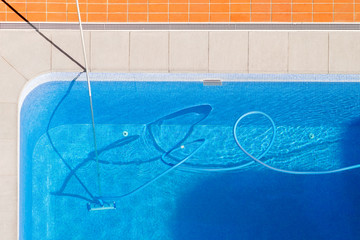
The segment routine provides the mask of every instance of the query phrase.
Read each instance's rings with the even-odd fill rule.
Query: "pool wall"
[[[136,72],[173,73],[222,73],[309,74],[308,81],[316,80],[313,74],[358,74],[360,70],[360,33],[352,31],[252,31],[244,30],[238,31],[101,31],[85,31],[85,36],[91,72],[113,72],[132,73]],[[0,235],[4,239],[17,239],[18,173],[17,154],[18,126],[19,96],[25,85],[34,86],[31,80],[44,73],[57,72],[77,72],[81,71],[82,58],[79,32],[74,30],[54,29],[40,31],[57,46],[53,45],[33,30],[13,30],[0,30],[0,111],[1,115],[0,124],[0,189]],[[59,51],[57,47],[61,49],[73,58],[72,60]],[[328,77],[324,76],[316,79],[324,82]],[[275,81],[277,76],[271,79],[264,77],[264,80]],[[350,81],[357,81],[356,76],[352,75]],[[24,92],[28,92],[29,88],[25,87]]]

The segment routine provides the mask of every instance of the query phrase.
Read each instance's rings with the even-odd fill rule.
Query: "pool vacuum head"
[[[110,210],[115,210],[116,208],[116,203],[115,201],[111,203],[107,203],[107,202],[100,201],[100,203],[87,203],[87,207],[88,211],[93,211]]]

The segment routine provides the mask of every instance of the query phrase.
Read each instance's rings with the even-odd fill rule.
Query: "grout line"
[[[11,137],[2,137],[1,136],[0,141],[16,141],[16,136],[15,138]],[[15,103],[13,102],[0,101],[0,104],[15,105],[17,106],[18,104],[18,102]],[[11,176],[16,176],[14,175],[8,175]]]
[[[50,45],[50,71],[53,72],[53,47],[54,46]],[[51,42],[53,41],[52,37],[53,37],[52,33],[51,32],[49,38]]]
[[[207,68],[207,72],[210,72],[209,61],[210,63],[210,32],[209,30],[207,36],[208,34],[208,56],[207,60],[208,60]]]
[[[270,22],[272,22],[272,0],[270,0]]]
[[[312,22],[314,22],[314,0],[312,0]]]
[[[68,10],[68,0],[66,0],[65,8],[66,14],[66,21],[68,22],[69,21]]]
[[[333,23],[335,20],[335,0],[332,0],[333,6],[332,17],[333,15]]]
[[[247,55],[247,72],[250,73],[250,62],[249,64],[250,60],[250,31],[248,31],[248,40]]]
[[[0,141],[16,141],[16,138],[0,137]],[[17,105],[16,106],[18,105],[18,102],[14,102],[0,101],[0,104]]]
[[[328,54],[327,53],[328,56],[328,71],[327,72],[329,75],[330,71],[330,34],[328,31],[328,52],[327,50]]]
[[[190,22],[190,0],[188,0],[188,22]]]
[[[170,31],[168,31],[168,73],[170,73]]]
[[[355,22],[356,16],[356,0],[353,0],[353,22]]]
[[[232,3],[231,5],[231,0],[229,0],[229,17],[228,21],[231,22],[231,7]]]
[[[253,5],[252,0],[250,0],[250,22],[252,22],[252,7]]]
[[[2,138],[1,136],[0,141],[1,142],[16,143],[16,139],[10,138]],[[0,101],[0,104],[16,104],[18,103],[10,102],[6,102]],[[12,175],[1,175],[4,176],[14,176]]]
[[[287,37],[288,41],[288,44],[287,49],[288,47],[287,56],[287,73],[289,73],[289,67],[290,63],[289,65],[290,59],[289,61],[290,57],[290,32],[288,32],[288,39]]]
[[[291,22],[293,22],[293,0],[291,0]]]
[[[92,72],[92,49],[91,51],[92,47],[92,31],[89,31],[88,36],[89,34],[89,45],[88,43],[89,47],[88,45],[89,49],[89,59],[88,57],[89,61],[89,64],[90,72]]]
[[[210,15],[211,9],[211,0],[209,0],[209,4],[208,17],[208,21],[209,23],[211,19]]]
[[[128,63],[128,72],[130,72],[130,64],[131,58],[130,54],[131,50],[131,31],[129,31],[129,42],[128,46],[129,44],[128,53],[128,60],[129,58]]]
[[[88,0],[86,0],[86,22],[88,22],[89,16],[88,18],[89,13],[89,9],[88,11],[89,7],[89,4]]]
[[[28,79],[16,68],[3,56],[0,56],[10,67],[11,65],[11,69],[12,68],[20,75],[26,80],[24,81],[26,81],[30,80]]]

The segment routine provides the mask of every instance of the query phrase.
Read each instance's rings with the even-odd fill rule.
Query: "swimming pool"
[[[359,222],[360,210],[357,206],[360,199],[360,169],[325,175],[295,175],[276,172],[255,163],[241,151],[234,138],[234,125],[243,114],[253,111],[260,111],[270,116],[275,125],[276,134],[269,119],[260,114],[248,115],[238,123],[235,134],[240,144],[255,157],[269,150],[260,160],[273,167],[293,171],[329,171],[359,164],[360,122],[360,87],[357,76],[345,75],[280,75],[222,74],[91,74],[92,86],[98,155],[94,151],[87,87],[84,77],[76,73],[53,73],[38,77],[24,91],[20,110],[19,209],[19,239],[251,239],[356,239],[360,237]],[[116,210],[89,211],[101,199]],[[203,85],[202,79],[223,79],[222,84]],[[162,173],[166,173],[151,183],[147,184]]]

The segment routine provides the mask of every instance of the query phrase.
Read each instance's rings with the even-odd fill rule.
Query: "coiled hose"
[[[309,175],[330,174],[360,168],[360,164],[354,165],[348,167],[340,168],[334,170],[320,171],[295,171],[289,170],[273,167],[267,164],[260,160],[264,156],[268,153],[274,142],[276,135],[276,126],[273,120],[270,116],[263,112],[259,111],[252,111],[246,113],[239,117],[234,125],[233,130],[233,135],[236,143],[243,152],[249,157],[255,161],[251,162],[234,167],[222,168],[200,168],[188,167],[182,166],[185,162],[195,154],[204,143],[205,141],[204,139],[200,139],[189,143],[186,145],[200,144],[186,156],[182,160],[175,164],[171,164],[165,161],[165,158],[170,155],[174,151],[181,147],[177,146],[162,155],[161,160],[166,164],[171,166],[171,167],[154,178],[143,184],[131,191],[122,195],[118,196],[102,196],[97,198],[98,201],[117,200],[131,195],[143,189],[168,173],[178,168],[186,171],[197,172],[222,172],[238,170],[254,163],[254,162],[258,163],[267,168],[271,170],[283,173],[301,175]],[[237,136],[236,131],[241,120],[250,115],[261,115],[266,117],[270,122],[272,126],[272,130],[273,134],[270,143],[266,149],[257,157],[255,157],[247,151],[245,149],[239,142]]]
[[[242,151],[248,156],[256,162],[267,168],[278,172],[290,174],[305,175],[310,175],[329,174],[360,168],[360,164],[353,165],[348,167],[340,168],[332,170],[322,171],[295,171],[277,168],[269,165],[265,163],[260,160],[270,149],[272,146],[275,139],[276,131],[276,127],[274,122],[272,118],[266,114],[262,112],[258,111],[252,111],[247,113],[246,113],[240,117],[238,119],[234,125],[233,132],[234,138],[237,144]],[[245,150],[243,146],[239,143],[236,132],[238,125],[243,118],[250,115],[262,115],[264,116],[271,122],[273,130],[273,135],[270,143],[268,147],[259,157],[255,157]]]

